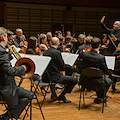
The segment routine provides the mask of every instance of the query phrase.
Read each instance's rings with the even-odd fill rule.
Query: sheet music
[[[26,57],[31,59],[31,61],[32,59],[35,64],[35,74],[40,74],[38,75],[42,76],[48,65],[51,59],[51,57],[45,56],[32,55],[26,54],[21,54],[20,53],[21,57]],[[12,66],[14,66],[17,60],[14,58],[15,59],[11,60]]]
[[[73,66],[76,60],[79,55],[80,54],[75,54],[63,52],[64,53],[60,53],[62,54],[63,61],[64,59],[65,64],[70,64],[68,65]]]
[[[105,56],[105,58],[108,69],[110,69],[114,70],[115,64],[115,56]]]

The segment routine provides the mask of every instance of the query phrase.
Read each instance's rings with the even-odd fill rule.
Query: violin
[[[42,53],[38,47],[35,48],[35,53],[38,55],[42,55]]]

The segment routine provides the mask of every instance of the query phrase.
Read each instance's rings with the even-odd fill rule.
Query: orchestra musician
[[[40,55],[42,55],[42,53],[38,47],[37,46],[37,38],[33,36],[31,36],[28,41],[28,48],[26,54]]]
[[[55,92],[55,85],[51,85],[51,89],[52,93],[51,98],[54,102],[56,100],[63,101],[65,103],[69,103],[72,101],[67,100],[65,96],[67,92],[68,93],[71,93],[72,90],[77,83],[77,79],[71,76],[65,75],[65,76],[61,74],[60,70],[61,71],[63,71],[65,68],[65,64],[62,58],[61,52],[57,50],[57,48],[59,44],[59,39],[57,37],[53,37],[51,40],[51,47],[47,50],[45,51],[43,55],[46,56],[50,56],[52,58],[50,63],[47,68],[42,77],[42,80],[45,82],[50,82],[48,77],[47,72],[47,70],[49,74],[52,82],[61,84],[65,85],[65,87],[61,94],[57,97],[56,93]]]
[[[46,37],[47,35],[47,41],[49,45],[52,37],[52,33],[51,32],[47,32]]]
[[[45,34],[41,33],[38,38],[39,41],[38,42],[39,47],[41,50],[43,52],[49,48],[47,41],[47,38]]]
[[[100,42],[101,42],[99,38],[95,37],[92,40],[92,45],[91,43],[92,49],[91,51],[87,51],[83,53],[82,57],[83,63],[83,67],[81,68],[85,69],[83,68],[93,67],[98,68],[103,71],[103,73],[107,74],[107,75],[111,76],[111,75],[107,67],[105,59],[105,56],[102,55],[98,53],[100,46]],[[105,83],[103,77],[104,76],[98,77],[100,78],[95,78],[83,76],[81,76],[81,84],[85,84],[83,85],[90,90],[92,90],[96,91],[97,97],[94,101],[95,103],[100,104],[98,103],[103,102],[98,98],[102,98],[105,96],[103,96],[104,94],[104,90],[107,94],[107,92],[112,82],[110,78],[106,78],[105,81]]]
[[[73,44],[72,53],[76,53],[76,52],[78,49],[78,47],[84,44],[84,40],[85,36],[84,34],[80,34],[78,37],[78,41],[76,42],[77,41],[73,42]]]
[[[60,31],[55,31],[55,37],[62,36],[62,32]]]
[[[108,46],[109,42],[109,40],[107,34],[103,34],[101,38],[101,46],[102,48],[106,48]]]
[[[119,60],[120,62],[120,42],[117,47],[116,51],[114,51],[113,55],[116,57],[115,62],[114,74],[119,75],[120,75],[120,67],[116,65],[118,64],[116,64]],[[118,80],[120,79],[115,77],[113,78],[112,89],[115,90],[116,90],[116,86],[115,88],[116,85],[116,82],[120,81]]]
[[[108,35],[110,35],[111,38],[110,39],[108,46],[108,51],[109,55],[113,55],[113,53],[116,49],[116,48],[120,42],[120,21],[115,21],[113,25],[113,29],[107,28],[108,27],[104,24],[105,16],[103,16],[100,22],[101,22],[103,28]]]
[[[80,56],[80,54],[87,51],[91,51],[92,47],[91,46],[91,40],[94,38],[91,36],[87,36],[86,38],[85,36],[84,43],[86,44],[83,45],[78,47],[78,52],[75,53],[79,53],[79,58]]]
[[[66,36],[65,38],[65,42],[63,43],[65,46],[65,51],[70,52],[73,46],[73,44],[71,42],[71,36]]]
[[[6,101],[8,105],[8,108],[10,113],[13,118],[18,119],[18,118],[24,109],[27,105],[32,99],[34,94],[32,92],[28,91],[23,88],[17,86],[15,82],[14,76],[18,76],[25,75],[25,71],[27,70],[26,66],[24,65],[17,67],[12,67],[11,63],[10,62],[12,58],[12,56],[5,50],[5,46],[6,46],[8,41],[7,36],[7,30],[5,28],[1,27],[0,28],[0,67],[0,92],[1,92],[3,97]],[[0,120],[9,120],[9,116],[7,111],[5,114],[0,115]]]
[[[24,37],[22,29],[18,28],[16,30],[16,35],[13,39],[15,46],[21,48],[21,53],[26,53],[26,52],[28,45],[27,41],[23,40],[25,39],[25,35]]]

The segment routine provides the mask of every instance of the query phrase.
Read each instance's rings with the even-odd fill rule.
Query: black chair
[[[82,65],[83,63],[82,59],[77,59],[74,64],[76,68],[76,72],[74,72],[73,76],[75,76],[78,80],[80,77],[80,73],[82,69]]]
[[[43,91],[42,87],[43,88],[45,86],[46,86],[48,91],[49,88],[53,88],[52,87],[56,85],[54,84],[57,84],[52,82],[49,74],[48,71],[46,71],[48,78],[50,82],[48,82],[46,83],[42,81],[42,78],[36,79],[36,77],[32,77],[32,79],[34,83],[35,87],[34,85],[34,90],[35,88],[34,94],[35,92],[36,94],[39,87],[43,96],[43,101],[42,99],[41,108],[43,104],[46,99],[47,92]],[[40,77],[39,74],[38,77]]]
[[[114,71],[111,72],[114,72],[110,75],[112,75],[112,80],[113,80],[112,85],[113,95],[115,91],[115,85],[119,85],[119,83],[117,84],[115,83],[120,81],[120,59],[116,59],[115,62],[115,66]]]
[[[81,81],[82,76],[93,77],[93,78],[96,77],[94,78],[98,77],[102,77],[104,75],[103,79],[105,80],[106,79],[105,76],[101,70],[97,68],[91,67],[83,69],[81,74],[80,79]],[[81,101],[82,95],[81,95],[83,91],[83,102],[85,106],[85,101],[84,97],[85,99],[84,95],[85,97],[84,93],[86,88],[83,84],[80,84],[80,80],[79,83],[80,94],[79,105],[79,111],[80,109]],[[107,104],[106,101],[107,97],[106,99],[105,89],[104,91],[104,94],[102,98],[98,98],[98,99],[103,101],[102,110],[102,114],[104,111],[104,104],[108,105]],[[80,87],[81,86],[81,89]]]
[[[7,112],[9,116],[9,118],[11,118],[13,120],[13,118],[9,111],[7,102],[5,100],[1,92],[0,93],[0,104],[4,105],[5,106],[5,110],[2,111],[7,111]]]
[[[2,111],[7,111],[7,112],[9,116],[10,119],[11,117],[11,120],[13,120],[13,118],[10,112],[9,113],[9,108],[7,103],[5,99],[4,100],[4,96],[0,91],[0,104],[4,105],[5,108],[6,109]],[[25,108],[24,111],[25,109],[25,113],[22,119],[24,120],[27,114],[28,117],[28,113],[27,113],[30,106],[31,102],[29,103],[28,104]],[[19,118],[21,119],[20,116]]]

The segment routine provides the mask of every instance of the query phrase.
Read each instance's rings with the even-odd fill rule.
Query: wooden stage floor
[[[81,120],[79,119],[86,120],[120,120],[120,85],[119,85],[116,87],[117,89],[113,96],[111,88],[109,90],[107,94],[113,98],[108,98],[107,107],[105,107],[104,112],[103,114],[102,111],[102,103],[100,104],[96,104],[92,101],[94,101],[94,99],[85,99],[86,106],[83,106],[83,101],[82,104],[80,112],[78,109],[79,95],[79,90],[78,85],[76,85],[71,94],[67,94],[66,97],[67,99],[73,101],[70,103],[66,103],[50,102],[50,94],[47,94],[46,98],[46,102],[45,100],[44,103],[42,107],[42,110],[44,114],[45,118],[45,120]],[[36,109],[37,108],[32,108],[32,120],[42,120],[42,118],[40,110]],[[30,88],[30,82],[27,78],[26,80],[24,80],[21,86],[29,90]],[[33,101],[33,106],[38,107],[36,99],[34,100]],[[0,114],[4,113],[3,112],[4,107],[0,105]],[[43,97],[44,96],[38,95],[38,98],[40,102],[42,101]],[[95,93],[95,92],[92,91],[87,93],[87,96],[89,96]],[[29,116],[25,118],[25,120],[29,120],[30,119]],[[21,120],[23,116],[24,111],[21,115]]]

